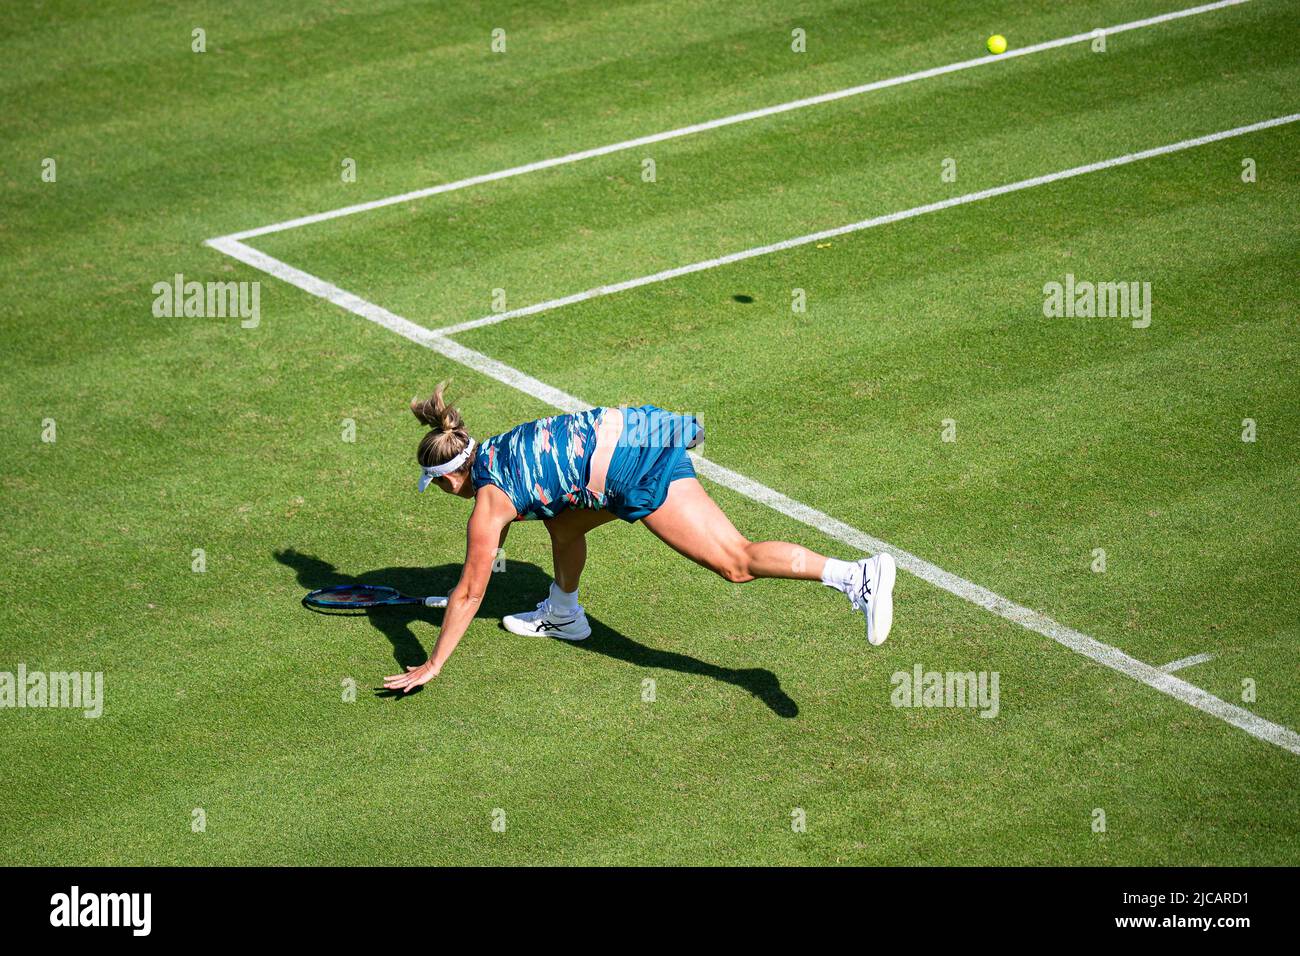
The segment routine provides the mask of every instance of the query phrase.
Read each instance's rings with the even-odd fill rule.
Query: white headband
[[[442,464],[422,467],[422,475],[419,482],[419,491],[423,492],[434,479],[455,472],[463,466],[476,447],[475,441],[470,438],[466,447],[454,458]]]

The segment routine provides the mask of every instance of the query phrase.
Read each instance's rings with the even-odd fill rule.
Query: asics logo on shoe
[[[542,630],[547,630],[558,629],[575,623],[577,619],[575,618],[571,620],[562,622],[546,621],[539,621],[537,627]]]

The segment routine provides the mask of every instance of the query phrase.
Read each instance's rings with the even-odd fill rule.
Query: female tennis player
[[[579,581],[587,558],[586,533],[612,520],[639,521],[673,549],[735,584],[763,577],[819,581],[846,594],[853,609],[865,614],[867,640],[875,646],[885,641],[892,623],[892,592],[896,571],[894,559],[885,553],[853,562],[828,558],[787,542],[751,542],[739,532],[699,483],[686,450],[703,441],[703,426],[693,417],[671,413],[650,405],[633,408],[599,408],[532,421],[477,443],[469,436],[458,410],[444,400],[444,382],[429,399],[411,402],[416,419],[430,428],[418,445],[419,491],[434,483],[444,492],[474,501],[467,528],[467,555],[461,577],[449,596],[442,627],[428,662],[385,679],[387,689],[409,692],[437,676],[461,639],[482,601],[497,553],[513,521],[539,518],[550,532],[555,576],[547,597],[534,610],[504,617],[503,624],[512,633],[582,640],[592,632],[578,600]]]

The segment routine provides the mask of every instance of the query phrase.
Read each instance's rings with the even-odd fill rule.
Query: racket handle
[[[448,598],[444,596],[429,596],[424,599],[424,605],[429,607],[444,608],[448,605]]]

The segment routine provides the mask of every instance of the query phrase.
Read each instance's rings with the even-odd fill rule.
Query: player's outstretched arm
[[[517,513],[506,494],[494,486],[486,485],[478,490],[467,528],[467,555],[460,579],[449,595],[442,626],[432,654],[426,663],[417,667],[408,667],[406,673],[387,677],[384,684],[386,689],[408,692],[437,676],[463,636],[479,607],[490,579],[497,548],[504,537],[503,533]]]

